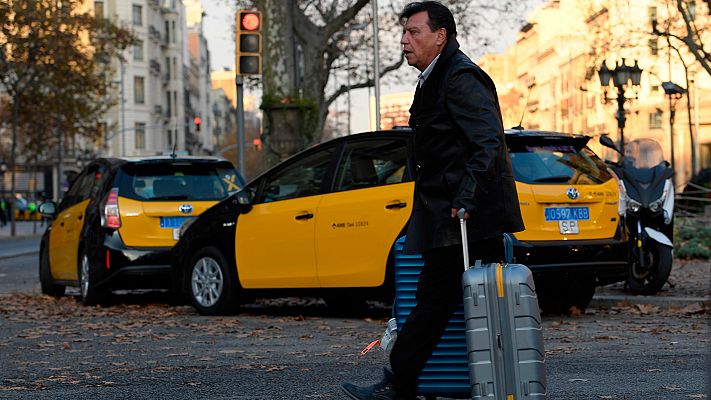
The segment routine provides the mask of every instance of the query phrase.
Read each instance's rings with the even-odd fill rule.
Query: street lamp
[[[672,171],[676,171],[675,168],[674,134],[675,110],[677,101],[687,93],[688,90],[672,82],[662,82],[662,86],[666,95],[668,96],[669,102],[670,114],[669,119],[670,123],[671,163]],[[675,185],[675,173],[672,177],[673,183]]]
[[[616,100],[618,106],[615,116],[618,122],[619,138],[621,151],[624,155],[624,130],[626,119],[624,107],[624,103],[628,100],[637,99],[637,89],[640,85],[642,69],[639,66],[636,59],[633,66],[627,66],[623,57],[621,63],[616,62],[613,70],[609,69],[604,61],[598,72],[601,85],[603,89],[603,103],[607,104],[609,101]],[[617,97],[608,98],[607,94],[609,89],[610,81],[612,79],[613,86],[617,92]],[[631,86],[635,91],[635,98],[629,98],[625,96],[625,90]]]

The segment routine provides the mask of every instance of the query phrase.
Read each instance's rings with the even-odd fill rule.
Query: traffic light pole
[[[243,93],[243,76],[237,74],[236,76],[237,114],[237,138],[239,173],[246,177],[244,159],[244,116]]]

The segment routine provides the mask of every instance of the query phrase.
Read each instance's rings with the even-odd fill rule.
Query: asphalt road
[[[240,315],[228,317],[202,317],[190,307],[173,302],[164,292],[114,295],[111,307],[84,308],[71,296],[58,299],[38,295],[36,255],[0,260],[0,283],[0,334],[0,399],[122,399],[126,398],[219,399],[345,399],[337,386],[347,380],[364,383],[378,379],[386,356],[378,349],[360,357],[360,349],[381,335],[390,310],[375,307],[365,316],[336,316],[317,299],[262,300],[245,307]],[[592,309],[578,317],[544,316],[544,335],[550,399],[709,399],[709,318],[696,304],[683,310],[631,304],[621,304],[607,309]]]

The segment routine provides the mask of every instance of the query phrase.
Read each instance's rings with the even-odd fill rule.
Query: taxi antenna
[[[524,106],[520,120],[518,125],[512,128],[513,129],[522,130],[524,129],[522,125],[523,120],[525,115],[525,113],[529,104],[530,97],[532,90],[532,89],[535,85],[535,80],[528,85],[528,92],[525,105]]]
[[[172,153],[170,155],[171,158],[175,159],[177,158],[176,149],[177,143],[173,145]]]

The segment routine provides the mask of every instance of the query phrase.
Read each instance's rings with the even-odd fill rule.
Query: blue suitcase
[[[428,398],[443,397],[461,399],[468,399],[471,395],[465,334],[463,307],[460,306],[450,321],[446,330],[439,344],[425,366],[419,379],[418,390],[419,395]],[[419,275],[424,263],[422,256],[403,254],[405,236],[396,241],[394,258],[395,274],[395,291],[394,316],[397,321],[398,330],[401,328],[416,303],[415,294]]]

